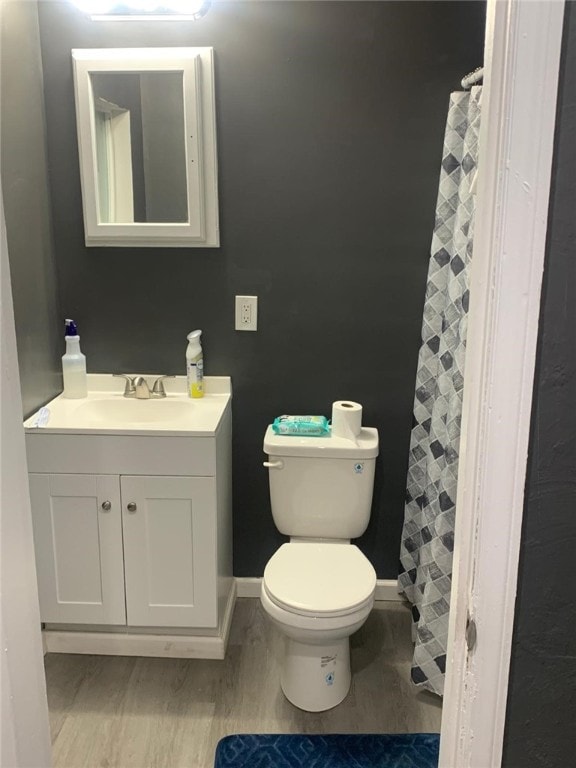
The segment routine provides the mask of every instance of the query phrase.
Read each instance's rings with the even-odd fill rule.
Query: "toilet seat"
[[[263,580],[263,588],[270,601],[285,611],[302,616],[338,617],[354,613],[372,605],[376,583],[376,574],[370,562],[354,544],[340,543],[291,542],[280,547],[267,564]]]

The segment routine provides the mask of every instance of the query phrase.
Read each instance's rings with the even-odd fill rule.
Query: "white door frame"
[[[0,193],[0,641],[0,765],[4,768],[18,768],[25,766],[47,768],[51,763],[50,734],[45,682],[37,584],[24,436],[14,320],[3,205]]]
[[[563,0],[488,0],[479,175],[463,410],[450,624],[440,755],[440,768],[495,768],[501,765],[517,578],[540,301],[547,224],[564,4]],[[465,633],[468,614],[477,626],[477,643],[472,653],[467,652]]]

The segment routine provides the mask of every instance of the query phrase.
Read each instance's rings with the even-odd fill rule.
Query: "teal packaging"
[[[330,431],[329,420],[323,416],[318,416],[284,415],[276,418],[272,425],[274,433],[278,435],[309,436],[315,437],[322,436],[330,436]]]

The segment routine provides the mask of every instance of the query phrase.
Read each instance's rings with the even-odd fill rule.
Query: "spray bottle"
[[[202,330],[196,330],[187,335],[188,343],[186,354],[187,375],[188,395],[192,398],[200,398],[204,396],[203,381],[203,355],[200,340]]]
[[[78,399],[87,397],[86,357],[80,352],[80,338],[77,331],[76,323],[71,319],[65,319],[65,332],[66,352],[62,358],[63,381],[64,385],[63,397],[73,399]]]

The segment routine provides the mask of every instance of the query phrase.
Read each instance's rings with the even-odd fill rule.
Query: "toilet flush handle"
[[[263,466],[270,469],[281,469],[284,467],[284,463],[281,459],[280,460],[271,462],[267,461],[263,462]]]

